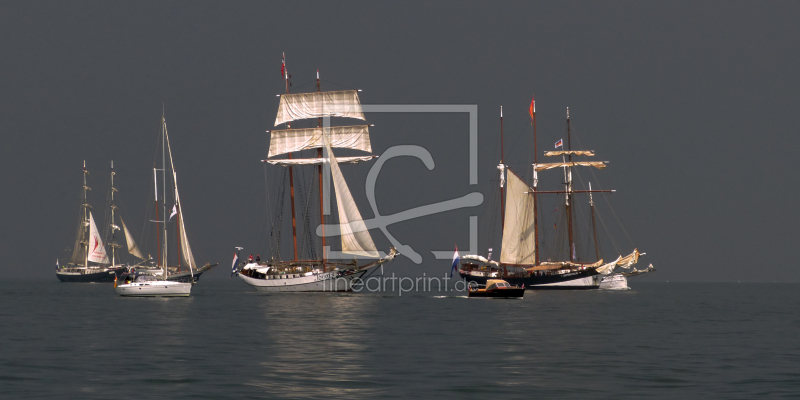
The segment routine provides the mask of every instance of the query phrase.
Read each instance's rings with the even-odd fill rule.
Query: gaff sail
[[[506,206],[504,224],[501,255],[500,259],[501,263],[518,264],[535,264],[536,241],[534,225],[534,216],[533,212],[534,200],[533,190],[512,171],[508,169]]]

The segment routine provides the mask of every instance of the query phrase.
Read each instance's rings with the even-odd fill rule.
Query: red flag
[[[529,113],[531,116],[531,121],[533,121],[533,117],[535,112],[535,101],[533,95],[531,104],[529,108]]]
[[[285,76],[285,53],[283,53],[282,58],[281,75],[283,79]]]

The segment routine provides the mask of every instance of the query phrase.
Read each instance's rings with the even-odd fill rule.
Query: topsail
[[[327,117],[345,117],[365,120],[359,98],[357,90],[349,90],[345,91],[339,91],[304,93],[298,94],[285,94],[281,96],[278,112],[275,122],[275,126],[288,122],[305,119]]]

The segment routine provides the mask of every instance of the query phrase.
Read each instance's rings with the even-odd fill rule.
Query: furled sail
[[[545,151],[543,155],[548,157],[553,156],[568,155],[585,156],[593,156],[595,155],[593,150],[561,150],[557,151]]]
[[[120,221],[122,225],[126,240],[127,245],[128,253],[140,259],[144,260],[146,258],[142,254],[140,250],[134,240],[133,237],[127,228],[123,220],[120,215]]]
[[[606,166],[606,162],[602,161],[576,161],[572,162],[546,163],[533,164],[536,171],[542,171],[551,169],[555,168],[566,167],[581,166],[585,166],[594,167],[600,169],[604,169]]]
[[[284,159],[266,160],[262,160],[263,162],[267,162],[274,165],[286,166],[299,165],[317,165],[328,162],[328,160],[324,158],[310,158],[308,159]],[[364,161],[369,161],[378,157],[373,155],[368,156],[363,156],[345,157],[337,158],[337,163],[356,163]]]
[[[110,264],[106,251],[91,213],[89,213],[90,226],[89,247],[89,253],[88,260],[97,263],[106,264]]]
[[[533,207],[535,202],[532,189],[510,169],[506,168],[509,172],[506,181],[507,193],[501,255],[500,259],[501,263],[518,264],[535,264],[536,240],[535,236]]]
[[[292,121],[311,118],[328,117],[345,117],[365,120],[359,98],[357,90],[349,90],[345,91],[340,91],[318,92],[295,94],[285,94],[281,96],[278,112],[275,122],[275,126]]]
[[[325,147],[322,138],[323,128],[308,128],[306,129],[297,129],[275,130],[271,132],[270,144],[268,157],[310,149],[320,148]],[[357,126],[336,126],[329,129],[329,139],[332,147],[359,150],[368,152],[372,152],[368,129],[368,125],[359,125]]]
[[[342,252],[344,253],[368,257],[378,258],[379,254],[369,233],[341,172],[336,158],[333,153],[330,142],[326,134],[325,143],[330,159],[331,172],[333,179],[338,212],[339,216],[342,245]]]
[[[86,257],[86,242],[83,240],[85,232],[86,224],[85,219],[81,218],[79,219],[77,228],[76,233],[76,238],[71,258],[69,263],[76,265],[83,265],[85,261]]]

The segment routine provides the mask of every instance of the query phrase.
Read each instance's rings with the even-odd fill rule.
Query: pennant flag
[[[533,95],[531,104],[529,108],[529,113],[531,116],[531,122],[533,122],[533,118],[535,113],[535,101]]]
[[[177,205],[178,204],[174,205],[170,215],[169,220],[171,220],[177,213]]]
[[[285,68],[285,53],[282,54],[282,59],[281,74],[282,78],[285,78],[286,71]]]
[[[555,148],[563,147],[563,139],[561,139],[555,143]]]
[[[238,271],[238,265],[239,261],[238,254],[236,253],[234,253],[234,257],[233,259],[231,273],[231,277],[237,273]]]
[[[460,258],[459,254],[457,250],[457,245],[455,251],[454,255],[453,262],[450,273],[450,276],[452,279],[453,275],[453,271],[456,270],[460,262]]]

